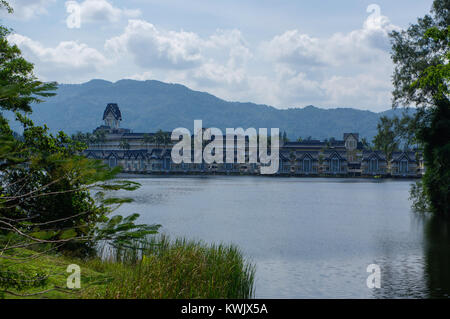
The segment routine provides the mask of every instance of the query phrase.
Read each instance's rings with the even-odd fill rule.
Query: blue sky
[[[246,101],[269,104],[279,108],[300,107],[311,104],[324,108],[349,107],[379,111],[390,109],[392,64],[390,60],[388,32],[405,27],[430,11],[432,1],[362,1],[350,0],[340,1],[248,0],[244,1],[154,0],[86,0],[70,1],[79,13],[80,28],[68,28],[67,1],[53,0],[16,0],[11,2],[16,11],[14,15],[1,14],[2,22],[15,30],[9,39],[20,47],[26,57],[36,65],[36,75],[45,80],[55,80],[62,83],[79,83],[98,78],[114,81],[125,78],[144,80],[150,79],[183,84],[193,89],[209,92],[227,100]]]

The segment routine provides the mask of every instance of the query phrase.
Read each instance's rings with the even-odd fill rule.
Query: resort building
[[[218,163],[208,164],[204,162],[200,163],[174,163],[171,157],[172,143],[170,139],[171,132],[141,133],[134,133],[129,130],[120,127],[122,115],[118,105],[110,102],[103,113],[104,124],[96,128],[93,132],[94,140],[90,141],[88,149],[83,152],[86,157],[101,160],[111,167],[121,166],[124,172],[147,173],[151,174],[172,173],[188,173],[260,174],[260,164],[248,162],[251,155],[249,149],[250,137],[243,136],[246,145],[245,149],[238,149],[234,143],[238,137],[230,143],[225,135],[223,142],[223,159]],[[359,138],[359,133],[344,133],[342,140],[331,139],[322,141],[310,139],[300,141],[283,143],[280,139],[279,162],[278,175],[307,176],[375,176],[414,177],[422,176],[424,169],[422,154],[411,151],[393,153],[390,162],[382,151],[365,149]],[[226,163],[226,151],[233,144],[233,148],[229,154],[234,154],[234,163]],[[238,156],[245,157],[245,163],[237,163]],[[194,159],[194,149],[190,157]]]

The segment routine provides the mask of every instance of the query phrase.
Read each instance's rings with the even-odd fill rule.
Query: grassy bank
[[[41,255],[37,258],[29,259],[22,263],[0,258],[0,276],[16,284],[14,288],[8,288],[9,292],[2,295],[6,298],[124,298],[250,298],[254,296],[254,266],[245,259],[237,247],[226,245],[210,245],[200,242],[184,240],[185,239],[171,240],[164,236],[150,238],[137,246],[124,249],[114,249],[102,250],[108,258],[93,258],[85,260],[74,259],[55,255]],[[65,269],[71,264],[78,264],[81,269],[81,290],[69,290],[65,288],[68,274]],[[23,250],[19,252],[24,257],[31,256],[34,252]],[[32,295],[32,294],[48,290],[45,294]]]

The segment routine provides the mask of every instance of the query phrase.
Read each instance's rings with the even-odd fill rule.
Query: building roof
[[[105,120],[108,114],[111,113],[112,113],[115,119],[118,120],[122,120],[120,109],[119,110],[118,104],[114,103],[108,103],[106,107],[103,116],[103,120]]]
[[[415,152],[411,151],[406,151],[408,152],[393,152],[392,155],[392,162],[398,162],[404,159],[406,159],[410,162],[416,162],[416,159]]]
[[[306,158],[310,158],[314,160],[318,160],[319,156],[319,152],[317,151],[296,151],[295,155],[296,155],[297,160],[302,160]]]
[[[366,161],[372,158],[376,158],[380,160],[386,160],[386,156],[385,156],[384,152],[376,150],[377,151],[364,150],[363,152],[362,161]]]
[[[336,158],[336,157],[340,159],[340,160],[347,161],[346,158],[346,152],[334,150],[326,150],[323,152],[324,158],[325,159],[329,159]]]
[[[359,133],[344,133],[344,142],[349,136],[353,136],[358,142],[359,138]]]

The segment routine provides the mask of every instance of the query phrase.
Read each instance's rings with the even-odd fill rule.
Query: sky
[[[191,89],[208,92],[226,100],[267,104],[281,109],[311,105],[323,108],[350,107],[378,112],[390,109],[393,65],[390,58],[389,32],[406,28],[430,11],[432,0],[406,0],[386,1],[345,0],[341,1],[321,0],[309,1],[289,0],[192,0],[188,1],[176,0],[82,0],[74,1],[52,0],[10,0],[15,14],[0,13],[1,22],[14,30],[8,40],[18,45],[27,59],[35,64],[35,73],[42,80],[63,83],[81,83],[94,79],[103,79],[114,82],[122,79],[155,80],[186,85]]]

